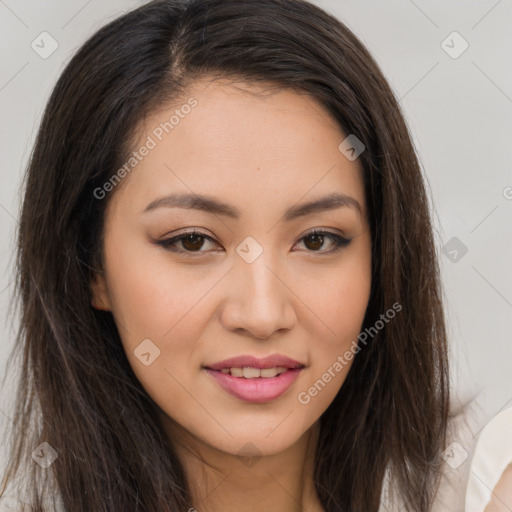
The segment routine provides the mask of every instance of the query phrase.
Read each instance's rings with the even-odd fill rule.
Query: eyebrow
[[[192,194],[173,194],[158,199],[150,203],[145,209],[143,213],[162,207],[191,209],[200,210],[229,217],[236,219],[240,218],[241,214],[240,210],[235,207],[218,200],[212,196]],[[354,198],[345,194],[337,193],[333,193],[318,199],[289,207],[285,212],[283,217],[285,221],[290,221],[300,217],[319,212],[337,209],[343,207],[348,207],[354,209],[363,217],[362,205]]]

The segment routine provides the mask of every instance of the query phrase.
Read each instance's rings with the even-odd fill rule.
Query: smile
[[[229,374],[235,377],[242,377],[247,379],[260,378],[272,378],[277,376],[287,371],[289,369],[285,367],[274,367],[261,369],[252,367],[233,367],[231,368],[224,368],[220,370],[224,374]]]

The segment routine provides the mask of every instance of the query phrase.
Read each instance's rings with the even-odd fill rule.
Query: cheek
[[[198,276],[198,269],[179,269],[169,264],[169,260],[153,247],[149,253],[144,246],[137,251],[134,242],[130,251],[109,252],[111,261],[107,261],[113,314],[126,355],[135,374],[150,396],[165,403],[165,395],[172,393],[176,407],[181,407],[179,401],[181,396],[179,383],[187,383],[194,370],[199,367],[201,347],[198,343],[208,317],[205,307],[206,297],[218,278],[214,276]],[[110,246],[115,248],[115,239]]]
[[[116,240],[112,240],[111,244],[110,259],[107,263],[109,276],[109,286],[112,303],[112,312],[117,322],[128,334],[130,342],[153,337],[160,340],[177,330],[190,329],[192,323],[190,319],[194,312],[195,307],[207,293],[212,285],[212,278],[200,276],[198,270],[180,268],[171,264],[171,256],[167,258],[162,249],[156,248],[148,242],[129,244],[129,250],[124,251],[121,244],[115,245]]]
[[[327,352],[332,348],[342,348],[348,337],[357,336],[360,331],[370,296],[371,286],[371,258],[369,244],[369,240],[358,240],[360,244],[357,251],[348,252],[342,256],[341,262],[329,268],[310,269],[307,274],[309,278],[300,280],[301,284],[298,289],[301,296],[314,313],[317,321],[316,329],[318,333],[323,333],[324,348]]]
[[[109,273],[111,284],[112,310],[128,360],[136,376],[150,397],[172,416],[180,416],[175,412],[190,409],[190,395],[183,389],[194,390],[189,378],[199,367],[201,348],[197,342],[201,336],[207,316],[204,306],[207,301],[202,301],[214,284],[211,277],[191,279],[191,273],[172,268],[167,261],[163,268],[161,257],[151,259],[139,257],[133,252],[125,257],[118,257],[116,266],[111,266]]]
[[[360,334],[371,291],[371,261],[369,244],[365,243],[363,251],[351,254],[340,266],[332,269],[327,273],[324,269],[316,275],[310,275],[306,289],[301,292],[308,297],[308,305],[316,314],[316,324],[311,326],[311,347],[312,363],[307,381],[299,391],[298,402],[321,414],[326,409],[339,391],[358,352],[358,335]],[[311,286],[314,281],[317,286]]]

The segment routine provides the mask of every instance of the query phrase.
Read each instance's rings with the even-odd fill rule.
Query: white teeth
[[[260,374],[260,369],[248,367],[244,367],[243,370],[243,376],[248,379],[252,378],[256,378],[260,377],[261,373]]]
[[[278,376],[278,372],[277,368],[268,368],[266,369],[261,369],[260,371],[261,377],[267,378],[271,378],[276,376],[277,374]]]
[[[249,379],[262,377],[265,378],[272,378],[287,371],[289,369],[285,367],[275,367],[271,368],[261,369],[250,367],[235,367],[231,368],[224,368],[219,371],[225,374],[230,374],[235,377],[243,377]]]
[[[241,368],[230,368],[231,375],[237,377],[243,377],[243,369]]]

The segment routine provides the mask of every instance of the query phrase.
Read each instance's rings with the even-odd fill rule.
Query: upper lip
[[[274,354],[267,357],[259,358],[249,355],[243,355],[234,357],[212,364],[207,365],[204,367],[213,370],[220,370],[226,368],[234,368],[249,367],[263,369],[277,367],[283,367],[295,369],[305,367],[302,363],[281,354]]]

